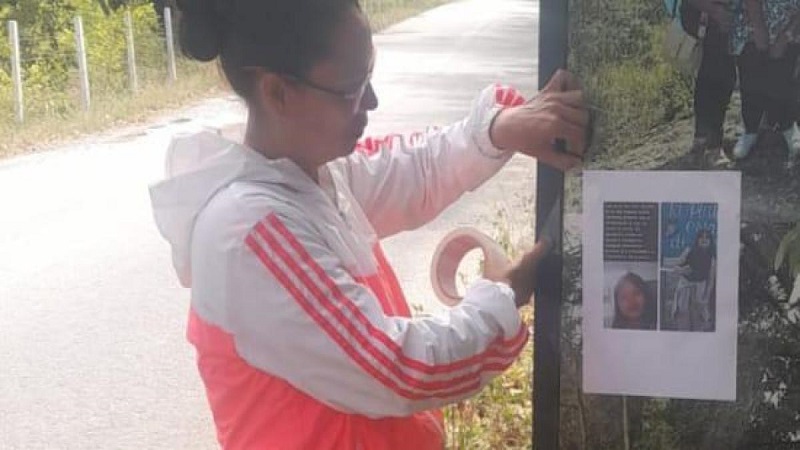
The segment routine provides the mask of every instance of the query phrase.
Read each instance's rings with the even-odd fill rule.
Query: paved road
[[[145,127],[135,127],[95,136],[48,151],[0,162],[0,329],[0,449],[146,448],[151,449],[215,448],[213,429],[191,350],[183,336],[189,293],[178,287],[170,264],[168,247],[156,231],[150,214],[147,185],[161,176],[165,147],[175,132],[234,125],[244,120],[241,105],[233,98],[217,98],[168,115]],[[370,133],[416,130],[457,120],[466,112],[471,97],[487,84],[501,79],[531,93],[535,85],[538,8],[536,2],[521,0],[464,0],[433,10],[395,27],[376,38],[380,56],[375,81],[382,104],[371,120]],[[497,201],[518,208],[522,197],[532,187],[534,164],[525,158],[515,158],[499,177],[452,208],[426,228],[389,239],[385,245],[412,302],[432,305],[427,270],[434,245],[445,232],[462,224],[479,224],[486,230]]]

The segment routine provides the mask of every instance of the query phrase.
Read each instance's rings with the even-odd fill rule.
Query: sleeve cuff
[[[513,152],[500,149],[493,144],[491,138],[490,131],[495,118],[499,112],[504,108],[500,105],[496,105],[485,112],[479,123],[476,131],[473,136],[474,141],[479,152],[486,157],[493,159],[502,159],[509,158]]]
[[[468,290],[462,301],[463,305],[470,305],[478,309],[483,315],[490,316],[495,321],[502,331],[504,338],[509,338],[515,336],[519,331],[522,324],[520,316],[515,303],[515,296],[513,291],[507,284],[483,279],[474,283]]]

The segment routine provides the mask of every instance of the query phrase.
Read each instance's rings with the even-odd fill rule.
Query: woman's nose
[[[375,110],[378,106],[379,102],[376,94],[373,87],[371,82],[367,84],[366,90],[363,97],[361,101],[360,109],[366,111],[370,111]]]

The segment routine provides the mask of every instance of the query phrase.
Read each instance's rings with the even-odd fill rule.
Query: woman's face
[[[370,27],[364,15],[354,7],[342,19],[333,32],[329,55],[315,65],[305,77],[308,82],[320,87],[344,94],[340,95],[310,87],[301,83],[295,83],[291,105],[292,131],[304,153],[302,157],[308,165],[320,165],[337,158],[351,153],[367,125],[369,112],[377,107],[377,98],[370,81],[375,62],[375,55]]]
[[[645,297],[644,292],[633,283],[625,279],[622,283],[618,292],[617,302],[619,311],[623,318],[628,321],[637,321],[641,319],[645,305]]]

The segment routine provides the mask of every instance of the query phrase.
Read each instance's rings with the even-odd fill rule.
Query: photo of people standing
[[[665,297],[672,301],[665,303],[669,311],[662,319],[662,329],[681,331],[714,331],[714,322],[711,310],[715,285],[716,261],[716,251],[711,230],[700,230],[693,245],[685,249],[676,265],[662,268],[666,271],[673,271],[677,276],[677,284],[671,297]]]
[[[718,207],[716,204],[666,203],[662,205],[661,270],[661,305],[660,330],[710,332],[715,331],[715,300],[717,264],[716,232]]]
[[[739,160],[748,157],[756,146],[760,125],[764,123],[767,129],[777,132],[778,138],[782,137],[787,150],[786,168],[793,169],[800,157],[800,138],[795,122],[797,118],[797,97],[793,94],[797,89],[794,74],[798,53],[794,38],[800,17],[800,0],[743,0],[744,12],[738,16],[731,31],[731,50],[738,60],[742,107],[743,131],[732,151],[733,158]]]
[[[659,0],[644,2],[613,0],[575,0],[571,5],[570,67],[586,81],[586,91],[596,109],[596,133],[590,152],[591,163],[587,167],[639,170],[734,170],[742,173],[742,220],[747,221],[794,222],[800,215],[800,32],[800,0]]]
[[[800,0],[684,0],[681,9],[681,19],[688,33],[702,41],[703,55],[696,79],[694,93],[695,132],[691,152],[695,156],[704,156],[703,163],[707,166],[733,164],[766,152],[768,147],[779,147],[785,149],[784,164],[787,170],[793,170],[800,159],[800,134],[795,123],[798,118],[796,72],[798,53],[795,36],[800,32]],[[741,122],[735,145],[726,152],[723,145],[725,116],[738,80],[739,85]]]

